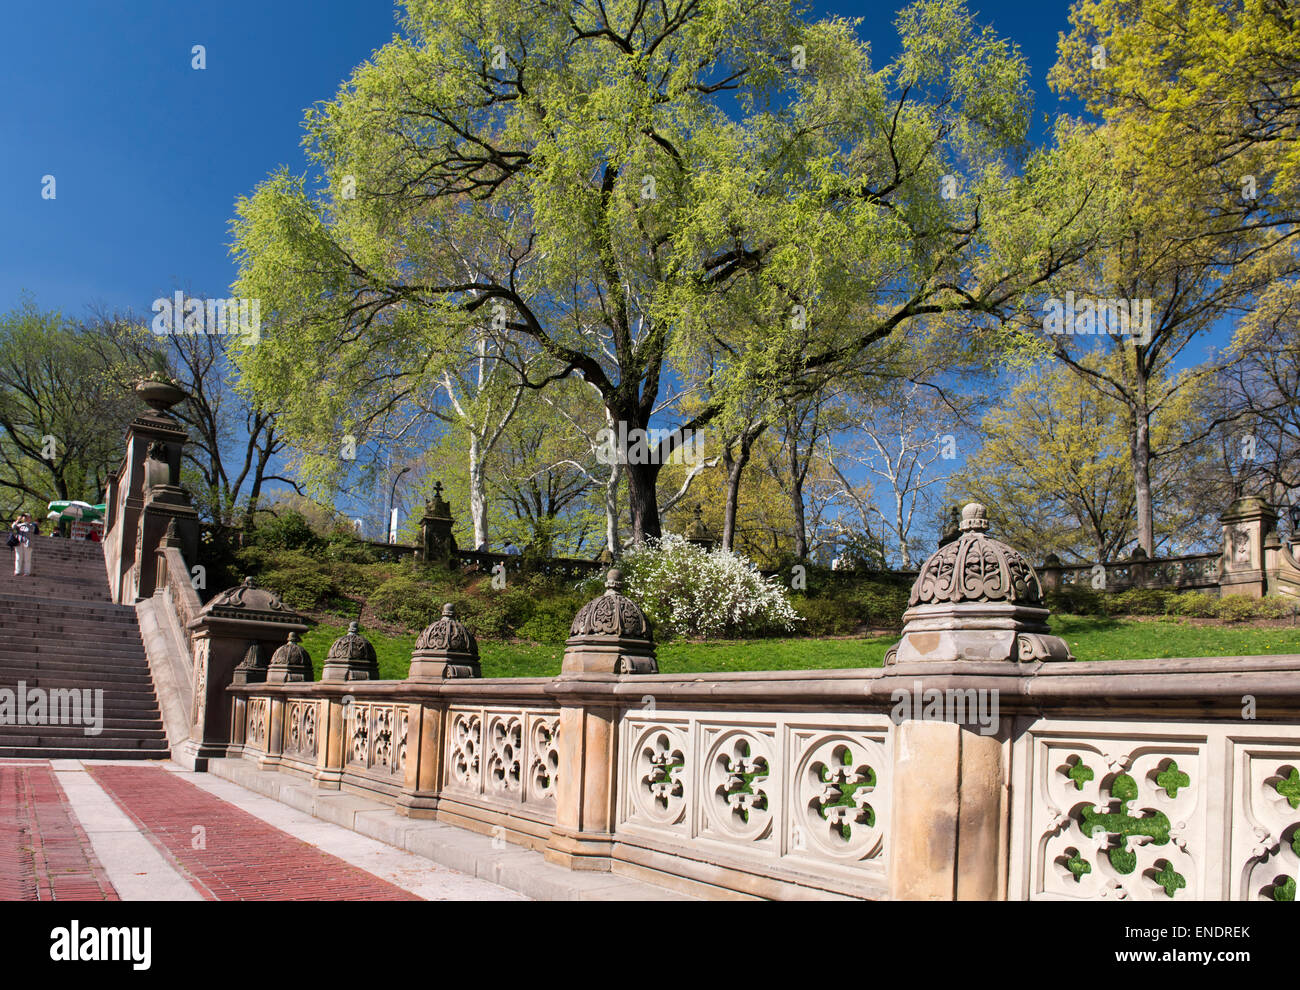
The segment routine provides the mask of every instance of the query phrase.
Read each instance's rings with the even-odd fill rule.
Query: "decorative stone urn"
[[[473,678],[482,677],[476,640],[466,626],[456,618],[455,606],[445,602],[440,618],[427,627],[416,642],[407,680],[425,682],[454,678]]]
[[[299,643],[299,632],[291,631],[288,635],[288,640],[274,652],[267,670],[266,683],[310,682],[314,677],[309,653]]]
[[[162,413],[180,402],[186,397],[186,393],[173,382],[163,379],[143,379],[136,382],[135,391],[155,412]]]
[[[607,576],[605,593],[579,609],[571,628],[571,635],[566,644],[562,672],[586,672],[624,674],[652,674],[658,672],[651,624],[639,606],[621,593],[623,585],[620,570],[611,568]]]
[[[336,640],[331,646],[323,666],[322,681],[351,680],[378,680],[380,675],[374,646],[358,632],[359,624],[354,621],[349,624],[347,633]]]
[[[901,641],[886,655],[885,664],[967,661],[1073,661],[1065,640],[1050,634],[1042,589],[1034,570],[1018,552],[985,534],[989,527],[985,506],[973,502],[964,507],[957,540],[942,546],[926,561],[912,587]]]

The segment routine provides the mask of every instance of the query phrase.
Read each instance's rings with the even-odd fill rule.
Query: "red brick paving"
[[[0,763],[0,900],[119,900],[88,840],[70,808],[65,795],[48,763]]]
[[[175,773],[153,766],[85,765],[91,775],[205,898],[215,900],[419,900],[416,896],[297,839],[180,778]],[[194,849],[194,826],[204,826],[206,848]]]

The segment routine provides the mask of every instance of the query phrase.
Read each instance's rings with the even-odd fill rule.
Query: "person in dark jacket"
[[[15,576],[31,576],[32,546],[32,538],[38,534],[39,529],[29,513],[22,513],[11,525],[11,532],[17,540],[14,550],[15,556],[14,572]]]

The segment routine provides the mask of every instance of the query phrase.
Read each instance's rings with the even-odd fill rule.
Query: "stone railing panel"
[[[673,851],[692,846],[736,870],[823,877],[830,888],[861,895],[881,892],[886,881],[886,826],[889,819],[890,722],[886,714],[838,714],[832,715],[735,713],[628,709],[620,719],[616,834],[622,843],[634,843],[650,850]]]
[[[462,804],[476,805],[488,809],[525,810],[540,820],[554,820],[558,759],[559,708],[505,707],[452,704],[447,712],[444,796]]]
[[[408,746],[409,710],[408,705],[364,700],[356,700],[345,706],[345,757],[344,770],[346,775],[360,775],[396,788],[400,786],[405,775]]]
[[[1217,722],[1109,723],[1042,718],[1029,724],[1014,747],[1014,792],[1020,795],[1012,823],[1013,852],[1008,895],[1011,899],[1232,900],[1284,900],[1293,898],[1300,864],[1300,727]]]

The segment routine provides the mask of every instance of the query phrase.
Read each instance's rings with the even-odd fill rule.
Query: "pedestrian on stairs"
[[[32,538],[38,534],[39,530],[31,515],[23,512],[11,525],[11,541],[15,555],[14,576],[31,576],[32,547]]]

